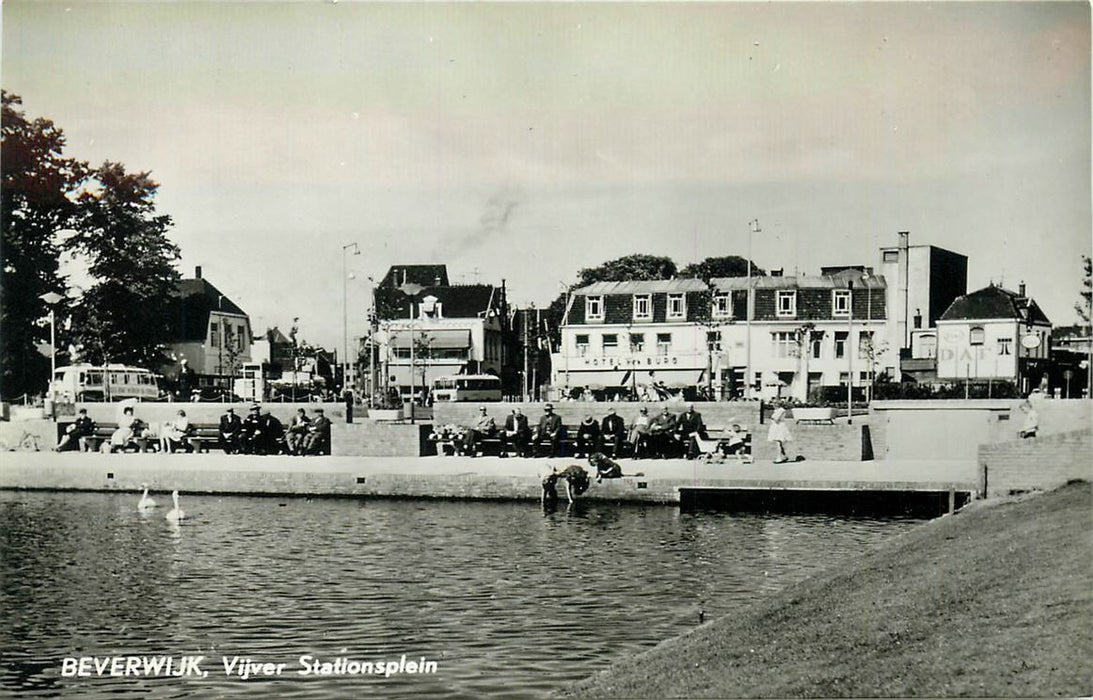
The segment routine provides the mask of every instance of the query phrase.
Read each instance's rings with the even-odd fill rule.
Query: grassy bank
[[[859,558],[849,567],[812,578],[739,615],[721,618],[569,688],[565,694],[583,697],[734,697],[1087,696],[1093,693],[1093,527],[1093,488],[1082,482],[1048,493],[997,502],[978,502],[955,515],[930,522]]]

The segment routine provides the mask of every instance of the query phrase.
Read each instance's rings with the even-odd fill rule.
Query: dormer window
[[[983,345],[985,341],[985,329],[981,326],[974,326],[970,328],[969,339],[970,345],[977,346]]]
[[[585,316],[587,321],[602,321],[604,318],[603,296],[587,296],[586,301]]]
[[[672,319],[684,319],[686,316],[686,303],[684,294],[669,294],[667,301],[667,318]]]
[[[422,299],[419,305],[419,318],[424,319],[435,319],[442,318],[442,305],[438,298],[432,295],[428,295]]]
[[[850,316],[851,306],[851,294],[850,290],[837,290],[833,290],[832,303],[832,313],[833,317],[846,318]]]
[[[731,298],[729,294],[725,293],[719,293],[714,295],[713,300],[712,315],[716,318],[724,318],[731,317],[732,313],[731,302]]]
[[[647,294],[633,295],[633,317],[635,321],[652,319],[652,314],[651,295]]]
[[[781,291],[777,291],[776,302],[776,315],[780,318],[791,318],[796,316],[796,301],[797,295],[795,290],[789,290]]]

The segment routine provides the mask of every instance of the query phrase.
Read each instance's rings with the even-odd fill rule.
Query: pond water
[[[134,494],[0,492],[0,694],[168,697],[251,695],[314,698],[350,696],[541,696],[698,625],[700,609],[707,620],[747,609],[760,599],[912,527],[918,520],[682,513],[668,506],[622,506],[586,503],[545,512],[538,504],[509,503],[182,496],[187,518],[180,526],[167,522],[162,506],[149,515],[138,513]],[[198,677],[62,677],[64,658],[171,655],[176,668],[184,656],[203,656]],[[404,653],[409,661],[436,661],[436,672],[357,675],[299,675],[303,654],[321,661],[398,662]],[[287,664],[280,676],[242,678],[225,673],[222,657]],[[154,495],[169,506],[170,495]]]

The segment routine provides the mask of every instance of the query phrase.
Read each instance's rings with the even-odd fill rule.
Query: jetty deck
[[[0,462],[0,488],[97,491],[137,491],[144,482],[154,491],[180,490],[187,493],[520,500],[540,500],[540,474],[583,461],[572,458],[422,457],[309,457],[206,454],[120,454],[27,452],[4,454]],[[752,495],[766,500],[787,494],[812,494],[812,498],[880,494],[956,494],[962,504],[978,489],[978,468],[973,460],[927,461],[806,461],[774,465],[771,461],[709,463],[679,459],[657,460],[620,460],[625,477],[591,485],[583,500],[687,505],[698,497],[705,500]]]

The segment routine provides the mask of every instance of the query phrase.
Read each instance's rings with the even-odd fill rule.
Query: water
[[[818,516],[733,516],[721,513],[681,514],[676,508],[580,504],[550,512],[526,503],[323,500],[182,496],[188,519],[179,527],[165,521],[163,506],[148,516],[135,511],[138,495],[0,492],[0,694],[167,697],[250,695],[319,698],[350,695],[467,697],[488,694],[538,697],[697,625],[700,609],[708,619],[745,609],[760,599],[914,525],[914,520],[852,520]],[[61,665],[65,656],[204,655],[205,678],[62,678]],[[303,653],[330,661],[339,656],[365,661],[427,658],[438,662],[436,674],[302,677],[296,674]],[[281,678],[242,680],[224,673],[221,657],[238,655],[287,665]]]

